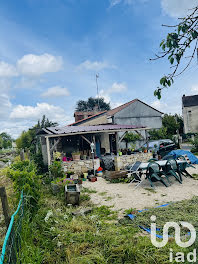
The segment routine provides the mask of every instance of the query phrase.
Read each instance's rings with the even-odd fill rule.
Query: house
[[[183,95],[182,100],[182,111],[184,122],[184,133],[198,133],[198,95],[188,96]]]
[[[118,137],[118,133],[123,132],[121,133],[136,131],[144,131],[148,128],[141,126],[123,125],[107,124],[102,125],[76,126],[55,127],[51,127],[40,129],[37,135],[40,139],[42,153],[44,164],[50,165],[53,158],[53,152],[57,151],[63,153],[67,157],[71,157],[73,152],[78,152],[82,156],[86,156],[91,161],[85,161],[89,166],[93,163],[90,159],[92,156],[91,147],[91,143],[94,142],[95,149],[94,156],[97,157],[107,152],[113,152],[116,154],[118,150],[118,145],[120,140],[122,139]]]
[[[71,124],[73,126],[80,126],[108,124],[126,125],[141,126],[146,127],[152,129],[158,129],[162,127],[162,117],[163,113],[159,111],[147,104],[138,99],[133,100],[128,102],[120,106],[108,111],[105,111],[83,119]],[[143,138],[142,142],[140,142],[140,146],[144,144],[147,138],[146,131],[140,131]],[[126,144],[123,142],[121,142],[119,148],[125,148]],[[122,132],[118,132],[120,139],[123,134]]]

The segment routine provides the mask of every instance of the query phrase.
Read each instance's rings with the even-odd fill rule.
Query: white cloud
[[[173,114],[178,113],[176,114],[181,114],[182,108],[181,103],[181,99],[180,101],[175,97],[173,98],[171,98],[171,100],[167,102],[163,102],[162,100],[157,100],[153,101],[150,105],[154,108],[164,113]]]
[[[78,66],[77,69],[82,70],[89,70],[98,71],[109,68],[115,68],[115,66],[111,65],[110,66],[107,62],[103,62],[97,61],[92,62],[88,60],[85,61]]]
[[[11,111],[12,104],[11,104],[9,96],[5,94],[0,94],[0,120],[3,120],[7,118],[7,114],[8,116],[10,109]]]
[[[189,9],[191,9],[197,6],[198,4],[198,0],[161,0],[161,5],[164,11],[169,15],[173,17],[185,16],[189,11]]]
[[[115,84],[114,82],[109,90],[108,88],[108,93],[110,94],[114,93],[118,93],[125,92],[127,89],[127,87],[125,83],[119,83],[115,82]]]
[[[46,97],[56,97],[69,96],[70,94],[67,88],[63,88],[59,86],[55,86],[53,87],[52,87],[48,89],[44,93],[43,92],[41,96]]]
[[[20,59],[18,60],[17,65],[18,72],[23,75],[32,76],[39,76],[45,73],[50,72],[56,72],[60,70],[61,70],[63,63],[62,57],[59,56],[57,57],[50,54],[44,53],[46,54],[40,55],[29,54],[24,56]]]
[[[110,0],[110,7],[116,6],[117,5],[121,3],[123,1],[121,0]]]
[[[191,89],[192,92],[198,93],[198,85],[193,85]]]
[[[12,65],[2,61],[0,61],[0,77],[13,77],[18,75],[16,68]]]
[[[36,106],[30,106],[18,105],[15,107],[13,109],[10,115],[10,117],[11,119],[20,120],[24,119],[25,120],[27,119],[36,121],[42,117],[44,115],[46,115],[50,120],[59,122],[60,121],[64,120],[66,118],[65,115],[64,110],[60,107],[48,104],[49,103],[37,103]]]

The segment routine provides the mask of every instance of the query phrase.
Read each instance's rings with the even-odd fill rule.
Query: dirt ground
[[[195,180],[189,177],[183,177],[183,183],[181,184],[172,177],[171,178],[171,184],[168,188],[159,182],[155,183],[155,189],[151,189],[149,182],[146,179],[138,188],[134,189],[135,183],[129,186],[128,184],[124,183],[110,183],[104,179],[98,176],[98,181],[93,183],[88,181],[83,182],[83,187],[95,190],[98,193],[91,193],[91,199],[94,204],[112,206],[112,209],[120,211],[120,217],[126,209],[134,208],[135,209],[142,209],[152,207],[163,204],[173,201],[180,201],[186,199],[190,199],[194,196],[198,196],[198,180]],[[198,174],[198,165],[195,165],[196,169],[192,168],[188,168],[188,172],[191,174]]]

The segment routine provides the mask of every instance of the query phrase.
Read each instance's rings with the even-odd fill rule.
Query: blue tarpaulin
[[[183,155],[187,155],[192,164],[198,164],[198,158],[189,151],[181,150],[173,150],[167,155],[171,155],[176,159],[178,156]]]

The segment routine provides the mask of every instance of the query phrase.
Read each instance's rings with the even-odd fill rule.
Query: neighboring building
[[[198,95],[188,96],[183,95],[182,100],[182,110],[184,122],[184,133],[198,133]]]
[[[158,129],[162,127],[162,115],[163,113],[157,110],[145,103],[138,99],[135,99],[122,105],[111,110],[100,113],[89,117],[71,124],[73,126],[83,126],[92,125],[111,124],[124,125],[143,126],[152,129]],[[125,148],[127,144],[121,143],[119,148]],[[142,134],[142,135],[145,140],[146,138],[145,131],[140,133]],[[123,134],[119,133],[119,137],[123,136],[121,135]],[[140,142],[141,145],[144,142]]]

